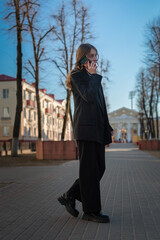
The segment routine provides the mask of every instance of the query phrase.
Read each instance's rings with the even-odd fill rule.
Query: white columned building
[[[123,107],[119,109],[108,114],[110,123],[114,130],[114,141],[129,142],[136,142],[139,140],[140,136],[140,125],[138,117],[138,112],[137,112],[134,110]]]

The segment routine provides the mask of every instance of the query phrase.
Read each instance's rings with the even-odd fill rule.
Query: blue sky
[[[151,21],[156,17],[160,15],[160,0],[89,0],[85,0],[85,4],[89,9],[91,20],[96,38],[90,42],[97,47],[100,55],[109,60],[111,64],[110,75],[111,82],[108,85],[108,94],[110,106],[110,111],[113,111],[124,106],[130,109],[131,105],[129,97],[129,92],[135,89],[136,76],[140,68],[144,65],[143,62],[145,48],[144,47],[144,39],[145,41],[144,33],[147,23]],[[12,34],[8,34],[6,30],[7,26],[1,19],[0,24],[0,74],[5,74],[16,77],[16,42]],[[55,74],[51,65],[49,68],[45,67],[46,70],[42,77],[46,80],[41,82],[41,87],[45,87],[49,93],[53,92],[57,99],[65,98],[65,91],[58,84],[58,77],[56,73]],[[59,4],[61,0],[48,0],[45,5],[44,12],[50,11],[52,8],[54,9],[57,3]],[[26,45],[23,49],[25,55],[29,55],[29,46],[27,49],[27,42]],[[29,75],[23,77],[31,82],[32,80]],[[134,107],[136,110],[136,97],[134,100]],[[3,10],[1,0],[0,5],[1,12]]]

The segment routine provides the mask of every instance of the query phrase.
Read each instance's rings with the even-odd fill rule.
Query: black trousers
[[[105,169],[105,146],[101,144],[96,142],[84,141],[77,141],[78,145],[79,153],[80,166],[79,169],[79,178],[76,180],[72,186],[67,192],[69,195],[82,202],[83,210],[85,213],[98,212],[101,210],[101,206],[100,185],[100,181],[104,173]]]

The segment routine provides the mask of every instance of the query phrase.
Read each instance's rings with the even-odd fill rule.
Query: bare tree
[[[156,101],[157,100],[156,91],[155,89],[157,84],[157,81],[155,69],[151,68],[147,69],[142,69],[139,74],[137,78],[137,87],[136,85],[137,91],[138,100],[137,104],[142,117],[145,115],[146,123],[146,129],[148,130],[151,137],[151,138],[155,138],[155,126],[154,121],[155,115],[154,113]]]
[[[5,20],[10,20],[10,24],[14,22],[14,25],[8,29],[10,31],[15,29],[16,30],[17,40],[17,92],[16,97],[17,95],[17,101],[15,117],[14,125],[13,130],[12,146],[12,150],[11,152],[12,156],[17,156],[18,145],[19,139],[19,135],[21,119],[22,105],[22,34],[24,23],[24,22],[26,15],[24,4],[24,0],[11,0],[7,2],[9,8],[9,12],[7,16],[6,15]],[[14,20],[13,18],[14,15]]]
[[[151,22],[147,26],[145,40],[145,46],[146,50],[145,57],[145,63],[147,67],[145,69],[141,70],[138,76],[137,81],[138,102],[138,106],[142,114],[139,115],[145,115],[147,126],[146,128],[148,129],[150,134],[151,138],[155,138],[155,137],[159,138],[159,113],[158,108],[159,108],[160,86],[160,17],[156,18]]]
[[[56,27],[53,31],[54,36],[54,40],[56,41],[56,49],[53,51],[57,53],[54,58],[53,62],[65,81],[69,72],[72,70],[74,62],[75,56],[75,50],[82,42],[86,41],[92,37],[90,30],[90,25],[89,21],[88,10],[83,4],[81,0],[71,0],[70,4],[71,8],[67,5],[67,8],[63,1],[62,5],[58,11],[58,13],[53,15],[54,22]],[[63,141],[65,137],[65,130],[66,130],[68,114],[70,113],[71,118],[71,110],[70,106],[71,94],[71,90],[65,87],[64,81],[61,82],[65,88],[67,92],[65,113],[61,138]],[[66,12],[68,8],[71,12]]]
[[[153,76],[154,92],[154,108],[153,110],[155,114],[154,113],[155,117],[154,117],[156,120],[156,134],[155,134],[158,140],[159,138],[159,111],[158,113],[159,109],[158,110],[159,104],[160,93],[159,82],[159,67],[156,66],[158,65],[153,65],[152,69],[151,67],[151,72],[153,73],[151,73],[154,77]]]
[[[151,22],[147,25],[145,41],[146,53],[145,62],[149,69],[148,73],[150,76],[151,81],[150,86],[152,86],[151,88],[153,91],[151,95],[152,97],[150,103],[150,108],[152,105],[152,109],[150,109],[150,115],[154,115],[154,119],[152,121],[153,123],[155,118],[156,120],[156,135],[158,139],[159,137],[159,110],[158,112],[159,105],[160,85],[160,17],[157,17]],[[151,101],[153,101],[152,103],[151,105]],[[153,112],[154,114],[151,113]]]
[[[27,19],[29,31],[31,35],[33,49],[34,57],[34,63],[30,60],[28,60],[30,67],[25,67],[25,68],[31,75],[35,80],[36,97],[38,116],[38,139],[41,140],[42,136],[42,132],[41,113],[41,109],[39,91],[39,84],[40,78],[39,74],[40,70],[40,62],[45,60],[46,59],[42,59],[44,52],[45,48],[43,42],[44,40],[47,36],[54,28],[54,27],[49,28],[48,30],[42,33],[38,25],[37,19],[36,18],[38,13],[38,9],[40,6],[39,0],[25,0],[26,12]]]
[[[146,40],[145,44],[146,48],[146,64],[150,66],[157,66],[159,82],[159,89],[160,87],[160,17],[156,17],[152,22],[147,25],[146,36]]]
[[[139,101],[138,105],[140,110],[139,113],[138,118],[139,116],[140,128],[140,135],[141,139],[144,139],[145,127],[145,121],[144,123],[145,117],[143,110],[142,112],[143,107],[142,109],[140,105],[139,106],[140,102]]]
[[[147,52],[146,59],[146,63],[150,65],[152,68],[157,78],[157,81],[155,81],[155,96],[156,94],[155,101],[155,109],[154,109],[156,113],[156,134],[158,139],[159,137],[159,114],[158,109],[159,105],[160,89],[160,17],[158,17],[154,19],[152,23],[148,24],[147,29],[147,35],[146,48]]]

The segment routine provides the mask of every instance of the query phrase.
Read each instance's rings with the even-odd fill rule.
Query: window
[[[24,127],[24,136],[27,136],[27,129],[28,128]]]
[[[31,92],[28,92],[28,100],[31,100]]]
[[[3,98],[8,98],[9,96],[9,89],[3,89]]]
[[[3,136],[10,136],[10,128],[6,126],[4,126],[3,129]]]
[[[29,110],[29,121],[31,121],[31,110]]]
[[[36,128],[34,128],[34,136],[36,136]]]
[[[26,90],[24,90],[24,101],[26,98]]]
[[[62,139],[61,138],[61,133],[58,133],[58,140]]]
[[[26,108],[24,108],[24,118],[26,118]]]
[[[44,128],[42,132],[43,138],[45,138],[45,135]]]
[[[9,118],[10,117],[9,114],[9,107],[4,107],[3,110],[3,115],[2,113],[3,118]]]
[[[48,108],[48,101],[45,101],[45,108]]]
[[[34,120],[36,120],[36,112],[34,112]]]
[[[29,136],[31,136],[31,127],[29,127]]]
[[[36,96],[34,96],[34,101],[36,101]]]

